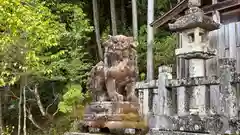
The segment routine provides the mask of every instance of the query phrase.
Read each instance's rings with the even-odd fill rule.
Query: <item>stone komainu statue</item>
[[[136,45],[133,38],[134,37],[127,37],[123,35],[118,35],[116,36],[110,36],[108,40],[103,44],[105,49],[104,58],[104,62],[102,61],[95,65],[90,72],[90,75],[88,81],[88,87],[92,92],[94,96],[94,101],[112,101],[116,102],[123,101],[137,102],[138,101],[135,95],[135,85],[138,74]]]

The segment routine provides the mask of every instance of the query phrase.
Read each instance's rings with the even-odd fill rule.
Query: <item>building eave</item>
[[[157,19],[153,22],[150,25],[155,28],[161,27],[163,25],[172,19],[184,10],[187,9],[188,5],[188,0],[184,0],[179,3],[173,8],[166,13],[164,15]]]
[[[170,21],[175,19],[177,15],[178,15],[182,12],[188,8],[188,0],[184,0],[179,3],[173,8],[150,24],[152,27],[157,28],[161,27],[162,26]],[[204,12],[204,14],[209,15],[211,15],[213,11],[220,11],[220,12],[226,9],[229,9],[233,7],[240,6],[240,0],[227,0],[225,1],[216,3],[216,4],[205,6],[201,7]]]

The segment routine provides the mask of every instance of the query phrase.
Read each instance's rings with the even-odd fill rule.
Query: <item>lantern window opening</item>
[[[186,36],[188,36],[188,41],[189,43],[193,43],[195,40],[195,38],[194,33],[190,33]]]

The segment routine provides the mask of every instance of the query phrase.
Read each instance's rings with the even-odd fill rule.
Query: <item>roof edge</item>
[[[151,23],[150,26],[157,28],[161,26],[167,22],[174,16],[178,14],[182,11],[188,7],[188,0],[183,0],[170,10],[162,16]],[[159,24],[159,22],[163,21],[161,20],[165,20],[163,22]],[[177,11],[174,15],[175,10],[178,10],[178,13]]]

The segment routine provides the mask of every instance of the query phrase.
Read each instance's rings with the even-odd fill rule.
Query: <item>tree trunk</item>
[[[26,124],[27,115],[26,104],[26,77],[24,77],[23,80],[23,86],[24,84],[23,89],[23,108],[24,116],[24,120],[23,123],[24,121],[23,126],[23,131],[24,135],[27,135]]]
[[[37,101],[38,106],[42,115],[45,116],[47,116],[47,113],[45,109],[42,104],[40,96],[38,92],[38,87],[39,86],[35,85],[33,90],[35,97]]]
[[[6,86],[4,90],[4,105],[3,109],[4,113],[7,113],[8,109],[8,103],[7,105],[9,98],[8,97],[8,93],[10,90],[10,86]],[[5,123],[4,121],[3,123]]]
[[[0,94],[0,134],[4,133],[3,132],[3,120],[2,113],[3,115],[2,101],[2,95],[3,93],[1,89]]]
[[[147,23],[147,80],[149,81],[153,80],[154,73],[153,68],[153,50],[154,36],[153,27],[150,26],[150,25],[154,20],[154,0],[148,0],[148,10],[147,17],[148,15],[147,21],[148,25]]]
[[[95,29],[96,41],[98,49],[98,53],[101,60],[103,60],[103,53],[100,40],[100,35],[99,22],[98,5],[97,0],[92,0],[93,6],[93,16]]]
[[[22,111],[22,100],[23,86],[22,82],[21,81],[20,88],[20,94],[18,108],[19,112],[18,117],[18,135],[21,135],[21,125]]]
[[[4,114],[6,114],[8,110],[8,93],[10,90],[10,86],[5,86],[3,94],[3,98],[2,96],[3,100],[3,107],[2,111],[4,111],[2,113],[4,117]],[[6,125],[6,121],[8,120],[4,119],[6,120],[2,120],[2,125]],[[5,127],[3,127],[3,130],[5,130]]]
[[[117,30],[116,17],[115,4],[115,0],[110,0],[110,5],[111,15],[112,29],[112,34],[113,36],[117,35]]]
[[[126,28],[126,22],[125,9],[125,0],[121,0],[121,21],[123,25],[123,28]]]
[[[136,42],[138,38],[138,27],[137,12],[137,5],[136,0],[132,0],[132,16],[133,30],[133,35]]]
[[[173,8],[171,0],[169,0],[169,5],[171,10]]]

